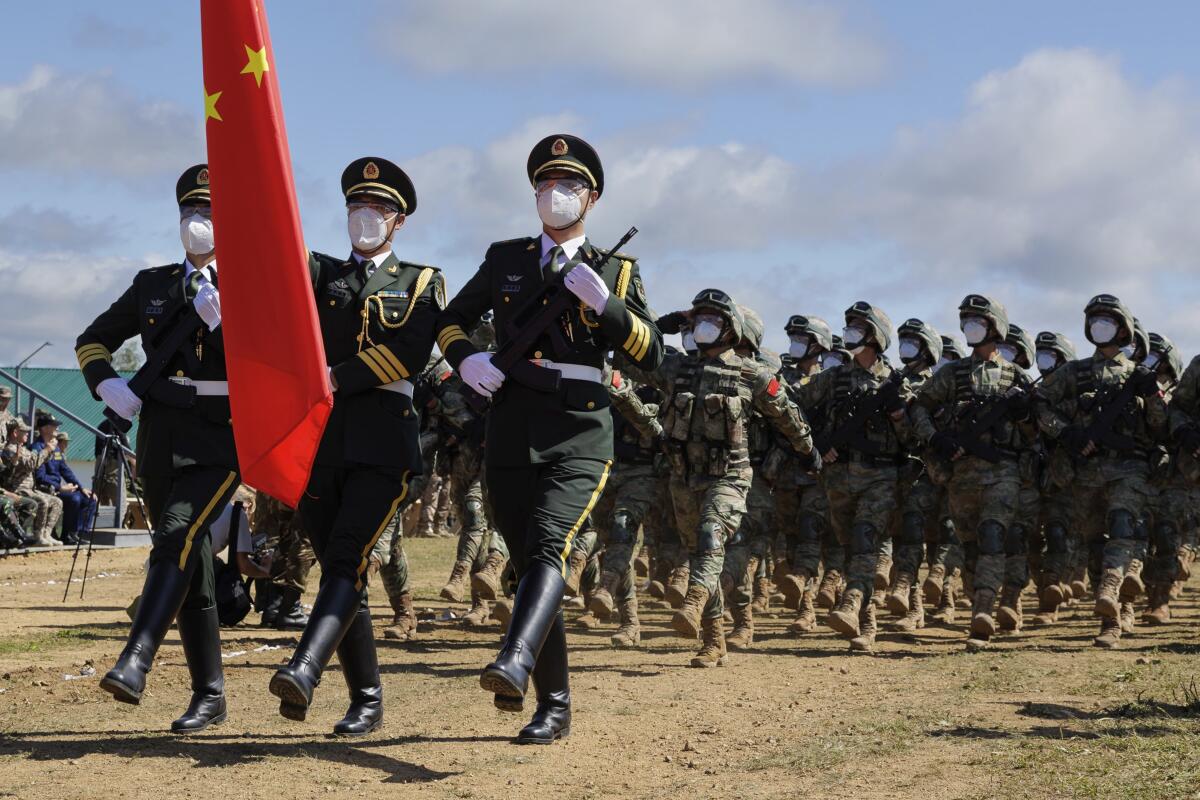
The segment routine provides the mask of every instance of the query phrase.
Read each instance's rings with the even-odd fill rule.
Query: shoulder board
[[[625,253],[617,252],[613,254],[613,259],[620,259],[630,261],[636,261],[638,257]],[[602,256],[606,255],[610,252],[606,248],[594,247],[593,249]]]
[[[441,272],[440,268],[429,265],[420,264],[413,262],[398,261],[398,266],[404,268],[411,268],[420,270],[429,269],[433,270],[436,272]]]
[[[330,264],[340,265],[346,263],[346,259],[339,257],[333,256],[316,251],[310,251],[310,256],[319,262]]]
[[[173,270],[183,268],[183,263],[174,263],[160,266],[146,268],[139,271],[144,274],[157,274],[168,273]]]
[[[523,237],[519,238],[495,242],[489,245],[488,252],[496,249],[515,248],[519,246],[523,246],[527,247],[537,241],[534,237]]]

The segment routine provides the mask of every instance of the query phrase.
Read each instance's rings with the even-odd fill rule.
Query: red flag
[[[305,487],[333,401],[307,264],[273,56],[262,0],[201,0],[206,129],[224,337],[234,432],[244,481],[295,507]]]

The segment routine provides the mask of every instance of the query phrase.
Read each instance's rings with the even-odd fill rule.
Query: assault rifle
[[[866,438],[865,429],[868,421],[876,417],[882,409],[884,401],[884,390],[902,384],[904,380],[919,372],[926,365],[923,357],[914,360],[905,366],[903,370],[893,370],[885,382],[875,389],[862,391],[852,398],[849,412],[840,426],[836,427],[825,436],[814,437],[814,445],[823,456],[832,449],[839,450],[854,449],[869,455],[880,455],[882,451],[879,445]]]
[[[958,427],[955,438],[961,449],[966,453],[975,456],[991,463],[997,463],[1005,457],[1004,453],[994,445],[983,440],[984,435],[991,431],[1009,415],[1012,401],[1028,397],[1044,376],[1039,376],[1036,380],[1023,387],[1014,387],[1003,396],[978,400],[972,404],[963,424]]]
[[[542,336],[549,336],[553,353],[560,357],[570,350],[569,334],[560,325],[560,319],[574,310],[579,301],[562,283],[568,270],[562,270],[524,303],[505,327],[505,342],[491,356],[491,363],[508,378],[536,391],[550,393],[558,391],[561,378],[560,371],[539,366],[529,360],[528,354]],[[464,385],[464,398],[473,411],[481,415],[487,412],[489,399]],[[637,227],[632,227],[619,241],[592,269],[600,274],[609,260],[637,234]]]
[[[1136,443],[1131,436],[1117,433],[1114,429],[1117,421],[1126,411],[1131,401],[1135,399],[1137,391],[1137,381],[1143,373],[1140,366],[1127,376],[1118,390],[1106,394],[1098,403],[1098,409],[1093,413],[1091,422],[1084,430],[1083,442],[1092,442],[1098,449],[1102,447],[1118,451],[1134,450]]]

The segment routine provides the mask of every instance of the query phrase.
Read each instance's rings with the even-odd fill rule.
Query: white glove
[[[586,264],[578,264],[564,277],[564,286],[596,313],[602,313],[610,295],[610,291],[599,275]]]
[[[458,371],[464,382],[481,395],[490,398],[502,385],[505,379],[505,375],[491,363],[491,353],[479,352],[466,357],[459,365]]]
[[[128,388],[127,381],[119,376],[102,381],[96,388],[96,392],[105,404],[124,419],[132,421],[142,407],[142,400]]]
[[[193,302],[195,309],[210,331],[214,331],[221,323],[221,314],[219,294],[216,288],[210,283],[204,283],[198,290]]]

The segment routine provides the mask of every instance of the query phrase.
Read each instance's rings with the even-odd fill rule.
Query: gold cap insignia
[[[378,166],[373,162],[369,162],[364,166],[363,173],[364,180],[376,180],[380,174]]]
[[[561,138],[554,141],[551,148],[551,151],[554,156],[562,156],[568,153],[568,144]]]
[[[199,171],[197,175],[197,185],[208,185],[210,182],[209,170],[206,168]]]

